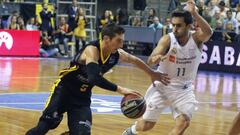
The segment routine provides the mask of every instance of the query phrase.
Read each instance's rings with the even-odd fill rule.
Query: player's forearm
[[[161,59],[158,55],[154,56],[150,56],[148,59],[147,63],[149,66],[153,66],[159,63]]]
[[[100,74],[100,66],[99,68],[98,64],[91,62],[90,64],[89,62],[86,66],[87,68],[88,80],[90,84],[95,85],[104,89],[106,89],[112,91],[116,91],[118,90],[118,86],[115,84],[102,77]]]
[[[203,33],[208,35],[211,36],[213,32],[209,24],[196,12],[195,12],[193,13],[192,14],[192,15],[197,22],[197,24],[198,24],[200,28]]]
[[[149,75],[152,73],[152,69],[139,58],[135,57],[132,61],[131,63],[135,65],[135,66],[139,68]]]
[[[154,56],[149,56],[147,63],[149,66],[153,66],[160,63],[160,61],[162,61],[166,59],[166,56],[160,55],[152,55]]]

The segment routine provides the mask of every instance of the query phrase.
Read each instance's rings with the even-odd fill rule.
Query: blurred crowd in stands
[[[25,22],[23,18],[19,12],[15,11],[6,19],[2,19],[0,15],[0,29],[23,30],[41,30],[41,48],[40,52],[42,57],[57,56],[70,57],[69,47],[71,47],[70,42],[74,44],[77,51],[86,44],[86,38],[87,36],[85,28],[89,25],[89,21],[86,17],[84,8],[79,6],[76,0],[72,0],[72,5],[66,10],[67,17],[60,17],[58,23],[53,26],[51,19],[56,17],[56,13],[48,10],[48,3],[42,3],[43,10],[40,12],[40,16],[34,16],[30,18]],[[211,40],[216,41],[225,41],[231,43],[237,42],[238,44],[240,41],[239,26],[240,20],[240,5],[239,0],[196,0],[196,4],[198,8],[200,15],[202,15],[211,26],[214,31],[214,33]],[[111,23],[116,23],[120,25],[129,25],[135,27],[148,27],[154,29],[166,29],[171,30],[172,26],[170,16],[157,16],[156,9],[147,7],[147,15],[143,16],[142,11],[137,11],[128,15],[128,10],[119,8],[115,11],[107,10],[100,16],[96,20],[96,28],[97,38],[101,30],[105,25]],[[198,30],[198,26],[195,22],[192,30]],[[4,0],[1,3],[3,6],[4,2],[11,2],[11,0]],[[25,0],[15,0],[15,2],[21,2]],[[181,2],[179,5],[174,8],[178,8],[181,6]]]

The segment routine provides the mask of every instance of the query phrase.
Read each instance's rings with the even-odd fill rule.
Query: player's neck
[[[103,41],[102,50],[103,56],[104,58],[108,57],[109,54],[111,54],[111,50],[109,46],[105,43]]]
[[[179,44],[179,45],[184,46],[185,46],[189,39],[190,35],[190,33],[189,33],[184,36],[177,38],[177,40]]]

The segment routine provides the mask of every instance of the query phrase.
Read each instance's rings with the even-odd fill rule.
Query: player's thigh
[[[168,105],[166,103],[166,99],[165,101],[164,96],[157,88],[157,87],[150,86],[148,90],[147,91],[145,98],[147,103],[147,107],[145,112],[143,116],[143,120],[151,122],[157,122],[161,113],[165,107],[166,108]]]
[[[197,107],[198,103],[193,92],[194,91],[190,91],[186,93],[184,93],[178,94],[178,95],[174,101],[173,102],[171,106],[172,112],[174,119],[175,119],[179,116],[183,114],[189,118],[190,120],[192,117],[192,115],[195,110],[197,110]]]
[[[57,110],[59,114],[59,111],[63,112],[64,111],[66,106],[67,106],[67,103],[65,102],[67,98],[67,95],[64,88],[61,83],[62,82],[58,83],[58,85],[53,84],[55,85],[53,86],[51,91],[52,91],[46,102],[44,112],[45,113],[49,114],[50,113],[55,113]]]
[[[80,107],[78,108],[72,109],[68,111],[68,125],[70,132],[71,135],[90,135],[91,133],[92,117],[92,113],[90,107]]]

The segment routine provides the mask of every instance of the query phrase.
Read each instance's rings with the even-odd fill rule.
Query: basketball
[[[137,95],[131,94],[127,94],[129,95],[126,95],[122,98],[121,103],[121,110],[124,115],[129,118],[134,119],[141,117],[144,113],[146,109],[146,102],[144,98],[144,97]]]

